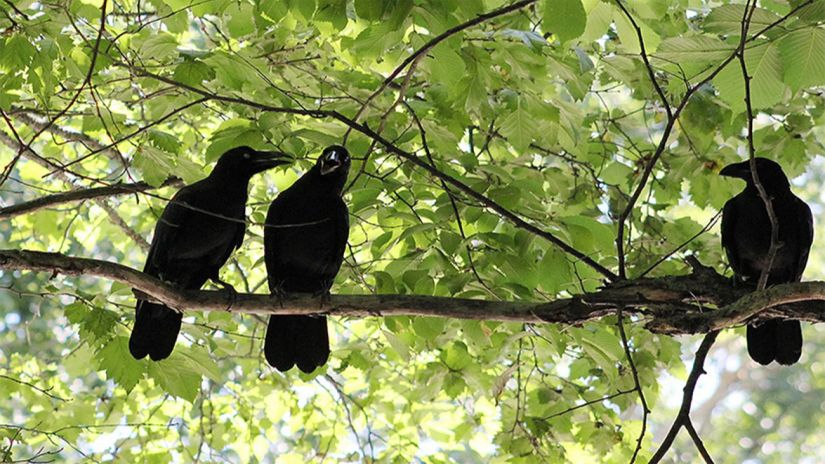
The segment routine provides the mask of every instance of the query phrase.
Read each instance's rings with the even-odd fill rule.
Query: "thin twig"
[[[752,16],[756,8],[756,1],[748,1],[745,6],[745,14],[742,20],[741,31],[741,37],[737,53],[744,81],[744,85],[747,120],[747,138],[750,169],[754,184],[765,207],[771,225],[770,244],[767,255],[767,261],[760,274],[757,286],[758,290],[766,288],[773,263],[777,252],[781,245],[778,236],[778,221],[773,207],[772,200],[766,191],[760,180],[755,157],[755,146],[753,136],[753,124],[754,116],[751,95],[751,78],[748,73],[745,57],[745,42]]]
[[[78,88],[71,98],[68,104],[52,118],[48,122],[45,126],[35,132],[27,143],[19,148],[18,152],[6,167],[0,177],[0,186],[5,182],[19,160],[25,152],[31,150],[32,144],[36,141],[38,137],[60,118],[68,112],[76,102],[85,87],[91,85],[91,80],[94,73],[99,51],[101,40],[105,30],[106,15],[106,11],[108,0],[103,0],[101,8],[100,26],[99,27],[96,40],[92,52],[89,68],[83,82]]]
[[[690,420],[689,415],[695,390],[699,377],[705,372],[704,368],[704,364],[709,351],[718,336],[719,331],[714,331],[707,334],[702,341],[695,355],[694,363],[683,391],[683,397],[680,409],[667,435],[651,459],[649,464],[656,464],[660,462],[671,446],[679,430]]]
[[[170,178],[158,187],[155,187],[144,182],[125,184],[115,184],[111,186],[73,190],[66,192],[44,196],[37,199],[0,208],[0,219],[4,219],[33,212],[38,210],[72,202],[142,192],[151,189],[169,186],[181,186],[181,179],[174,178]]]
[[[538,0],[523,0],[487,13],[479,15],[468,21],[448,29],[433,38],[410,55],[387,76],[379,88],[370,95],[352,119],[354,122],[359,122],[361,116],[370,103],[385,90],[406,67],[440,43],[457,33],[491,19],[511,13],[536,2]],[[353,127],[350,127],[344,135],[345,140]]]
[[[640,402],[642,406],[642,426],[630,463],[631,464],[635,463],[642,446],[647,426],[647,421],[650,411],[643,390],[635,363],[633,360],[623,322],[623,309],[620,305],[617,310],[617,324],[626,358],[630,367],[634,383],[634,390],[638,392]]]

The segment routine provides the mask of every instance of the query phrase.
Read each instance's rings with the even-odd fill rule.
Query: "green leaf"
[[[178,354],[176,350],[170,357],[161,361],[148,363],[148,376],[154,380],[165,392],[193,403],[198,394],[201,381],[201,370],[186,356]]]
[[[115,325],[118,320],[118,315],[112,311],[100,308],[93,308],[87,315],[81,323],[81,333],[85,332],[90,335],[98,339],[106,338],[114,331]]]
[[[296,12],[305,20],[312,19],[316,9],[316,0],[287,0],[287,5],[290,10]]]
[[[737,36],[741,34],[742,21],[745,14],[745,5],[739,4],[727,4],[714,8],[707,16],[703,24],[704,30],[715,33]],[[781,19],[779,15],[763,8],[754,8],[749,27],[749,32],[752,33],[759,31]]]
[[[473,360],[469,353],[466,345],[462,342],[453,342],[441,351],[441,360],[447,365],[450,370],[457,371],[463,370],[472,364]]]
[[[441,46],[435,48],[431,54],[433,58],[429,63],[434,82],[442,82],[452,86],[454,84],[465,75],[465,65],[463,60],[459,54],[452,48],[448,46]]]
[[[745,50],[745,60],[751,80],[751,100],[753,107],[757,109],[771,107],[782,100],[786,86],[782,81],[782,62],[779,51],[775,43],[763,43]],[[739,62],[733,62],[719,73],[713,82],[723,100],[737,113],[745,110],[744,80]]]
[[[386,6],[386,2],[383,0],[354,0],[354,7],[357,15],[360,17],[370,21],[373,21],[381,19],[384,13]]]
[[[538,127],[533,115],[529,113],[523,100],[519,97],[516,109],[507,116],[502,122],[500,128],[501,132],[518,152],[525,152],[533,140]]]
[[[439,335],[442,333],[446,325],[446,321],[444,318],[434,317],[425,317],[422,316],[413,318],[413,328],[417,335],[426,340],[432,341]]]
[[[179,139],[173,135],[159,130],[149,130],[148,135],[149,139],[154,146],[169,153],[178,153],[181,148],[181,143]]]
[[[669,38],[662,41],[654,56],[670,62],[677,63],[687,62],[693,65],[718,62],[727,58],[733,53],[735,47],[730,45],[715,37],[703,36],[692,36],[688,37],[681,37]]]
[[[250,34],[256,30],[253,18],[253,6],[247,3],[233,3],[225,10],[225,14],[230,17],[227,23],[227,29],[232,37],[241,37]]]
[[[825,84],[825,30],[818,27],[810,27],[791,32],[779,41],[779,45],[784,71],[785,82],[795,91],[805,87]]]
[[[177,347],[175,350],[176,355],[180,358],[182,362],[186,363],[192,372],[197,372],[201,375],[207,377],[216,382],[222,382],[221,373],[215,361],[204,347],[198,345],[194,345],[189,347]]]
[[[14,34],[8,38],[0,49],[0,66],[7,70],[14,70],[25,69],[31,61],[33,56],[37,51],[31,43],[29,39],[20,34]]]
[[[392,347],[395,352],[400,356],[403,361],[408,362],[410,359],[410,346],[400,337],[387,330],[382,330],[382,333]]]
[[[129,393],[143,377],[145,372],[145,363],[135,360],[130,353],[128,347],[128,338],[124,336],[116,336],[100,348],[96,354],[99,369],[105,370],[108,378],[113,380],[122,387]]]
[[[133,165],[142,172],[144,180],[151,185],[158,186],[171,174],[175,172],[175,167],[174,156],[150,146],[144,145],[136,155],[133,161]]]
[[[287,7],[281,0],[256,0],[256,6],[259,12],[266,18],[276,23],[280,22],[287,12]]]
[[[174,76],[174,80],[195,87],[201,87],[204,81],[209,81],[215,78],[215,72],[212,68],[201,61],[191,60],[187,60],[175,67]]]
[[[140,52],[143,59],[162,61],[176,53],[178,45],[177,39],[172,34],[166,33],[159,33],[154,35],[153,35],[142,44]]]
[[[581,0],[545,0],[543,12],[543,29],[556,35],[562,43],[578,37],[584,33],[587,21],[587,16],[583,6]]]
[[[340,30],[346,27],[348,20],[346,12],[347,2],[346,0],[320,0],[315,15],[315,19],[321,21],[330,22],[336,29]]]

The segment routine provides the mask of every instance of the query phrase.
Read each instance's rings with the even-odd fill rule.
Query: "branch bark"
[[[4,208],[0,208],[0,219],[5,219],[32,212],[42,209],[72,202],[146,191],[156,188],[144,182],[136,182],[138,183],[118,184],[106,187],[101,187],[73,190],[67,192],[45,196],[29,201],[12,205]],[[170,178],[161,185],[161,187],[170,186],[179,186],[183,184],[178,178]]]
[[[123,283],[156,300],[181,311],[224,311],[253,314],[302,315],[319,314],[355,317],[422,316],[529,323],[554,323],[574,325],[612,315],[621,307],[624,314],[635,314],[644,318],[648,331],[670,335],[705,333],[740,325],[743,321],[756,314],[760,317],[797,319],[814,322],[825,322],[825,282],[809,282],[778,285],[762,291],[749,294],[730,285],[730,280],[711,269],[697,264],[690,275],[640,279],[613,284],[595,292],[549,302],[507,302],[415,295],[333,295],[328,305],[320,308],[318,298],[312,295],[289,295],[281,302],[267,294],[236,294],[230,300],[225,291],[183,291],[137,270],[115,263],[93,259],[71,257],[62,254],[20,250],[0,250],[0,269],[47,272],[75,276],[92,276]],[[708,305],[722,308],[710,311]]]

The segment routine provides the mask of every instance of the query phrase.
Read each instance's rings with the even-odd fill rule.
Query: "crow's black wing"
[[[799,244],[798,242],[799,251],[799,257],[797,262],[796,275],[795,281],[800,281],[808,260],[810,250],[813,240],[813,217],[809,206],[799,198],[795,197],[796,208],[798,211]]]
[[[736,196],[725,203],[723,210],[721,224],[721,242],[728,258],[729,263],[735,274],[741,269],[737,247],[735,243],[735,238],[737,222],[737,218],[739,214],[736,200]]]
[[[247,198],[227,198],[220,188],[204,180],[181,190],[169,203],[160,218],[156,227],[155,234],[147,262],[147,269],[151,269],[166,280],[178,283],[187,288],[199,288],[207,278],[217,277],[218,271],[232,253],[242,242],[245,230],[243,219],[243,205]]]

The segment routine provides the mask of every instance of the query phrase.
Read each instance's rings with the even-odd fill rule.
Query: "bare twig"
[[[704,364],[709,351],[718,336],[719,331],[712,331],[707,334],[702,341],[695,355],[694,363],[683,391],[683,397],[680,409],[667,435],[651,459],[649,464],[656,464],[660,462],[671,446],[680,428],[686,425],[690,420],[689,414],[695,390],[699,378],[704,372]]]
[[[2,374],[0,374],[0,378],[26,386],[43,394],[44,394],[50,398],[61,401],[66,402],[71,400],[49,392],[53,389],[51,387],[47,389],[40,388],[33,384],[19,379]]]
[[[624,326],[623,319],[623,309],[620,305],[617,309],[617,324],[626,358],[630,367],[634,383],[634,390],[638,392],[640,402],[642,406],[642,426],[630,463],[631,464],[635,463],[642,446],[643,440],[646,432],[648,416],[650,412],[639,378],[636,366],[632,356]]]
[[[127,184],[115,184],[111,186],[73,190],[62,193],[44,196],[37,199],[0,208],[0,219],[9,218],[23,214],[27,214],[42,209],[73,202],[141,192],[156,188],[144,182]],[[181,181],[176,178],[170,178],[159,187],[173,186],[177,186],[181,185]]]

